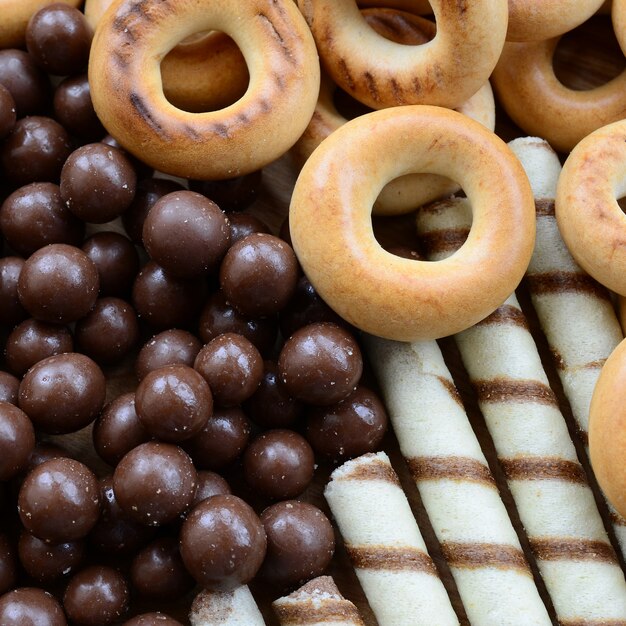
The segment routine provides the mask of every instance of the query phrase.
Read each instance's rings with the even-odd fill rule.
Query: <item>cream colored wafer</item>
[[[513,294],[499,309],[477,325],[455,336],[465,366],[477,393],[479,405],[484,416],[536,560],[561,625],[587,624],[591,625],[626,624],[626,581],[609,540],[583,469],[579,463],[564,420],[542,367],[538,352],[516,298]],[[426,234],[426,242],[430,250],[429,258],[440,259],[453,253],[467,233],[471,220],[471,208],[467,199],[454,199],[427,207],[418,213],[418,231]]]
[[[231,591],[223,592],[214,592],[207,590],[201,591],[194,599],[190,610],[189,617],[191,626],[265,626],[265,622],[250,591],[247,586],[241,586]]]
[[[277,616],[281,626],[365,626],[355,605],[342,596],[331,576],[321,576],[310,581],[289,595],[280,598],[273,602],[272,606]]]
[[[334,471],[325,490],[325,495],[343,538],[351,561],[364,592],[380,626],[445,626],[459,624],[446,592],[429,555],[409,504],[386,454],[381,452],[367,454],[347,462]]]
[[[474,626],[512,626],[549,625],[551,621],[537,590],[529,567],[478,441],[469,422],[453,380],[435,341],[404,343],[366,336],[366,346],[383,394],[395,433],[456,584],[470,622]]]

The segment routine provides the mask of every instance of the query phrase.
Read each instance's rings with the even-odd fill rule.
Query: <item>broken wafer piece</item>
[[[273,602],[272,606],[277,616],[281,626],[365,626],[355,605],[342,596],[331,576],[321,576],[310,581],[289,595],[280,598]]]
[[[231,591],[221,592],[214,592],[207,590],[201,591],[194,599],[190,611],[189,618],[191,626],[265,626],[265,622],[248,587],[244,585]]]
[[[344,463],[333,472],[324,493],[343,538],[350,559],[364,592],[380,626],[439,626],[458,625],[458,620],[432,560],[429,555],[409,504],[386,454],[381,452],[367,454]]]

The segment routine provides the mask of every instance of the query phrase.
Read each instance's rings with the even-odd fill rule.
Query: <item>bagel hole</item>
[[[571,89],[580,91],[597,87],[611,80],[620,74],[626,67],[626,61],[615,36],[610,17],[605,15],[596,15],[577,28],[564,35],[560,40],[555,50],[553,62],[555,76],[562,84]]]
[[[374,234],[376,239],[383,249],[390,253],[403,258],[415,260],[425,260],[416,232],[414,214],[409,214],[398,216],[372,216],[372,225]]]
[[[617,199],[617,203],[621,210],[625,213],[626,213],[626,197],[622,197]]]

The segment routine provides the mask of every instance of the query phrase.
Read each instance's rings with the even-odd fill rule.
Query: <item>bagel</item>
[[[428,106],[406,106],[370,113],[348,122],[324,140],[307,161],[296,181],[290,207],[290,231],[294,248],[308,278],[323,299],[347,321],[373,335],[403,341],[438,338],[459,332],[487,316],[509,296],[522,278],[533,249],[535,227],[533,197],[524,170],[503,141],[480,124],[454,111]],[[474,223],[467,242],[455,255],[441,262],[433,263],[404,259],[384,251],[375,239],[370,218],[371,208],[382,187],[396,176],[423,171],[451,177],[462,185],[474,208]]]
[[[128,151],[156,169],[173,175],[201,180],[231,178],[254,171],[275,160],[290,148],[307,126],[314,109],[319,89],[319,67],[314,41],[304,20],[292,0],[284,0],[267,3],[259,0],[235,3],[224,0],[126,0],[116,3],[104,14],[95,34],[88,71],[94,108],[106,129]],[[244,56],[250,75],[249,87],[238,101],[218,111],[195,113],[182,111],[167,101],[163,93],[159,66],[162,59],[178,42],[197,31],[220,30],[233,38]]]

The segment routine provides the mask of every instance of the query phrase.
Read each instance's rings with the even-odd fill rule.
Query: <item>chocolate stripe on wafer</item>
[[[528,380],[517,380],[506,378],[497,378],[490,380],[476,380],[472,382],[477,394],[479,402],[488,403],[495,403],[518,402],[524,403],[533,402],[555,406],[558,406],[555,394],[548,385],[538,381]]]
[[[555,271],[529,274],[528,273],[525,280],[531,294],[540,295],[549,293],[554,294],[560,293],[575,292],[586,293],[604,299],[610,299],[608,291],[588,275],[582,272]]]
[[[566,539],[560,538],[536,538],[530,540],[530,545],[533,552],[537,558],[544,560],[600,561],[617,564],[617,558],[611,545],[605,542],[575,538]]]
[[[448,541],[441,544],[444,556],[450,567],[469,569],[485,568],[486,567],[504,569],[515,569],[531,575],[529,566],[521,549],[506,545],[475,543],[465,543]]]
[[[446,252],[454,252],[465,242],[469,234],[469,229],[463,228],[457,229],[447,229],[436,233],[432,233],[426,236],[420,238],[423,248],[427,254]]]
[[[491,314],[480,322],[478,323],[481,325],[498,324],[511,324],[519,326],[523,328],[528,328],[527,320],[521,311],[518,309],[509,305],[503,305],[499,307]]]
[[[496,488],[496,483],[487,465],[475,459],[466,457],[415,457],[405,459],[413,478],[416,482],[430,480],[458,480],[474,482]]]
[[[559,624],[561,626],[626,626],[626,620],[621,619],[597,620],[570,620],[560,621]]]
[[[555,203],[553,199],[542,198],[538,199],[535,199],[535,206],[536,216],[540,217],[550,216],[555,217]]]
[[[384,481],[396,485],[400,485],[399,479],[391,466],[380,459],[375,459],[366,464],[361,464],[352,466],[349,471],[344,472],[338,480],[371,480]]]
[[[214,591],[204,590],[197,594],[192,603],[189,616],[191,626],[215,626],[216,622],[223,626],[265,626],[265,622],[248,587],[241,586],[229,591]]]
[[[350,546],[346,544],[346,549],[353,567],[361,569],[392,570],[406,570],[431,574],[436,576],[437,572],[431,558],[424,552],[415,548],[404,547],[400,548],[378,546],[368,547]]]
[[[583,485],[587,485],[587,477],[581,465],[577,462],[556,458],[528,458],[523,458],[513,459],[501,458],[500,463],[508,480],[562,480]]]

